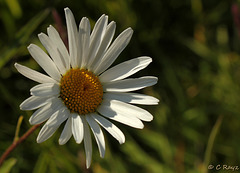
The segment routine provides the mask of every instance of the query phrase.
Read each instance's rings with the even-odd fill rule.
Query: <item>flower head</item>
[[[142,121],[150,121],[154,118],[149,112],[132,104],[154,105],[158,103],[158,99],[146,95],[131,92],[156,84],[158,78],[150,76],[138,78],[126,78],[146,67],[153,60],[149,57],[143,56],[127,61],[108,69],[129,42],[133,32],[131,28],[124,30],[111,44],[114,34],[116,25],[115,22],[108,23],[108,16],[103,15],[99,18],[91,32],[89,20],[85,17],[80,21],[79,28],[77,28],[73,14],[69,8],[65,8],[69,48],[69,52],[53,26],[49,26],[47,30],[48,35],[42,33],[38,35],[41,42],[46,49],[48,54],[36,45],[32,44],[28,47],[29,52],[35,60],[48,75],[40,73],[25,66],[15,63],[16,69],[25,76],[39,83],[30,90],[31,96],[20,105],[21,110],[36,110],[30,118],[29,121],[32,125],[46,122],[40,131],[37,138],[37,142],[40,143],[50,138],[62,123],[66,123],[59,139],[59,144],[63,145],[73,136],[77,144],[84,140],[84,144],[86,155],[86,164],[88,168],[91,164],[92,152],[92,145],[90,129],[93,133],[99,148],[100,156],[104,158],[105,148],[105,141],[101,127],[108,131],[121,144],[125,142],[125,137],[121,130],[108,119],[114,120],[132,127],[140,129],[144,127]]]

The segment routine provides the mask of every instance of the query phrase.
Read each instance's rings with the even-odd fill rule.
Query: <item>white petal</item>
[[[72,134],[72,119],[73,118],[69,117],[66,123],[59,139],[59,144],[62,145],[63,145],[71,138]]]
[[[91,28],[89,20],[85,17],[83,17],[80,23],[79,27],[79,31],[80,47],[79,45],[80,51],[80,57],[78,59],[78,66],[82,68],[85,68],[86,64],[88,60],[89,49],[90,39],[90,34]]]
[[[104,118],[105,117],[100,116],[97,114],[92,114],[92,118],[97,122],[111,134],[114,138],[118,140],[120,144],[123,144],[125,141],[125,137],[121,130],[111,122]]]
[[[20,109],[23,110],[33,110],[43,106],[49,102],[49,98],[45,97],[42,97],[32,96],[22,102],[20,105]]]
[[[80,144],[82,141],[84,133],[82,118],[81,116],[75,113],[72,113],[72,131],[74,138],[76,142],[76,143]]]
[[[151,121],[153,118],[153,116],[147,111],[143,109],[133,105],[116,100],[105,100],[110,102],[111,109],[115,111],[117,113],[126,116],[131,117],[135,117],[141,119],[139,120],[147,121]]]
[[[128,61],[126,61],[113,67],[109,69],[99,76],[99,78],[102,83],[107,82],[119,80],[123,79],[137,72],[142,69],[143,69],[147,66],[152,62],[152,59],[149,57],[139,57]]]
[[[112,22],[107,26],[105,34],[99,48],[94,60],[91,66],[87,67],[94,72],[94,71],[98,66],[102,59],[104,54],[111,42],[115,32],[116,27],[116,23],[114,22]]]
[[[53,126],[49,127],[49,126],[45,124],[40,131],[37,138],[37,143],[40,143],[45,141],[51,137],[55,132],[59,126]]]
[[[17,63],[14,64],[19,73],[20,73],[26,77],[34,81],[41,83],[55,83],[56,81],[48,76],[45,75],[29,68],[25,66],[21,65]]]
[[[48,125],[50,126],[48,127],[55,126],[60,126],[68,117],[69,119],[70,113],[68,109],[65,108],[67,107],[63,107],[61,108],[54,113],[48,120],[46,123]]]
[[[41,42],[46,49],[53,60],[55,64],[58,68],[61,74],[65,74],[66,70],[65,66],[64,65],[65,61],[64,63],[63,60],[60,55],[57,49],[56,43],[53,42],[46,34],[42,33],[41,32],[38,36]]]
[[[80,54],[79,49],[79,41],[78,32],[75,20],[73,14],[69,8],[65,8],[65,14],[67,27],[68,39],[69,45],[70,59],[71,57],[70,61],[73,68],[76,68],[78,64],[77,63],[77,58],[78,58]]]
[[[45,121],[54,113],[59,109],[62,107],[63,107],[63,105],[59,99],[57,98],[56,98],[51,101],[53,102],[48,103],[34,112],[30,118],[29,121],[31,125],[38,124],[39,124]]]
[[[116,23],[113,21],[111,22],[107,25],[107,26],[105,34],[103,38],[103,40],[101,44],[105,44],[104,47],[105,47],[105,51],[104,52],[107,50],[114,36],[116,27]]]
[[[40,108],[33,113],[29,120],[29,121],[31,125],[38,124],[39,124],[47,120],[52,114],[53,113],[51,109],[50,110],[51,106],[51,103],[48,104]]]
[[[103,100],[101,104],[97,109],[100,114],[106,117],[122,123],[132,127],[142,129],[144,126],[142,122],[138,118],[131,116],[127,116],[129,115],[122,114],[123,112],[118,110],[118,109],[115,110],[114,108],[117,106],[113,105],[112,104],[112,103],[106,100]]]
[[[157,105],[159,101],[157,98],[143,94],[133,93],[122,93],[106,92],[108,93],[104,93],[103,97],[104,99],[113,100],[117,100],[122,101],[128,103],[136,104],[149,105]]]
[[[44,70],[47,74],[57,81],[60,81],[61,75],[60,77],[60,73],[57,68],[53,61],[50,58],[41,48],[36,45],[32,44],[31,43],[28,47],[28,49],[31,55],[35,60]]]
[[[103,35],[105,34],[106,26],[108,18],[107,16],[103,14],[98,20],[95,25],[90,37],[90,42],[89,53],[88,57],[87,68],[91,66],[92,62],[93,62],[99,47],[102,40]]]
[[[85,118],[81,119],[83,120],[84,132],[84,144],[86,156],[86,167],[89,168],[91,164],[92,156],[92,143],[91,136],[88,124]]]
[[[103,90],[106,92],[126,92],[138,90],[146,87],[151,86],[157,83],[158,78],[157,77],[149,76],[144,76],[146,77],[124,79],[122,80],[110,82],[103,85]]]
[[[111,46],[109,48],[102,59],[101,63],[99,65],[95,71],[94,70],[95,74],[99,74],[106,70],[116,59],[119,55],[122,52],[129,42],[133,33],[133,30],[131,28],[127,28],[129,29],[124,30],[115,40]]]
[[[31,94],[35,96],[39,96],[43,97],[50,96],[58,95],[60,91],[59,85],[54,83],[45,83],[37,85],[30,89]]]
[[[87,121],[90,126],[93,133],[95,137],[96,141],[97,142],[100,154],[101,157],[103,158],[105,154],[105,142],[104,138],[103,133],[100,127],[97,123],[91,116],[90,114],[85,116]]]
[[[108,16],[104,14],[97,20],[97,22],[95,24],[91,34],[90,41],[91,39],[91,44],[94,40],[95,35],[99,35],[97,34],[101,35],[101,39],[100,37],[101,41],[105,33],[106,28],[108,21]],[[101,25],[103,24],[103,26],[104,24],[103,29]],[[101,31],[103,32],[100,32]]]
[[[62,58],[64,65],[66,69],[70,69],[70,57],[66,47],[63,42],[59,34],[54,27],[50,25],[47,29],[48,34],[50,39],[55,43]]]

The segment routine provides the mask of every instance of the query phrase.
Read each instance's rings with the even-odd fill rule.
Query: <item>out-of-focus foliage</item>
[[[7,160],[6,160],[1,167],[0,170],[1,173],[9,173],[14,165],[15,165],[16,161],[16,159],[15,158],[11,158]]]
[[[239,1],[215,0],[86,0],[81,1],[43,0],[0,0],[0,112],[0,154],[11,144],[14,137],[18,116],[23,115],[24,119],[20,131],[20,135],[30,128],[28,120],[32,112],[19,110],[19,104],[29,96],[29,89],[36,84],[17,73],[13,66],[15,61],[37,70],[41,70],[37,64],[28,53],[26,47],[31,43],[39,44],[37,34],[41,32],[46,33],[46,29],[50,24],[59,29],[59,20],[56,20],[56,10],[65,27],[65,20],[63,8],[68,6],[73,12],[78,23],[83,16],[88,17],[93,25],[100,15],[104,13],[109,15],[109,19],[117,22],[117,35],[129,26],[133,28],[134,34],[129,45],[114,64],[139,56],[146,55],[153,57],[153,63],[147,68],[138,73],[134,76],[153,75],[159,78],[158,84],[150,88],[145,89],[141,92],[160,98],[159,106],[143,106],[154,115],[154,121],[146,123],[144,130],[138,130],[116,123],[126,136],[126,141],[122,146],[105,131],[106,147],[106,154],[104,159],[100,158],[96,144],[94,144],[92,165],[89,170],[85,170],[85,156],[83,144],[77,145],[72,138],[65,146],[59,146],[57,142],[61,129],[50,139],[40,145],[35,142],[38,130],[33,134],[10,155],[11,159],[5,162],[11,169],[13,173],[27,172],[40,173],[47,172],[56,173],[60,172],[129,173],[135,172],[142,173],[193,173],[216,172],[216,167],[208,171],[208,164],[222,166],[218,172],[225,172],[222,165],[235,166],[240,166],[240,76],[240,5]],[[63,26],[62,31],[66,31]]]

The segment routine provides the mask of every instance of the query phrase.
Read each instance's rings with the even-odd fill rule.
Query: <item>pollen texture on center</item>
[[[95,112],[97,108],[100,104],[102,101],[103,93],[103,89],[101,84],[97,76],[96,76],[91,72],[87,70],[83,69],[70,69],[66,74],[62,76],[60,83],[60,97],[63,101],[66,106],[70,111],[71,112],[75,112],[81,115],[84,115],[90,113]]]

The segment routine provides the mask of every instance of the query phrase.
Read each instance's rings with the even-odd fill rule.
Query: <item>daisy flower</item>
[[[31,55],[47,74],[43,74],[15,62],[16,69],[24,76],[41,84],[39,84],[30,89],[31,96],[24,101],[20,106],[20,110],[36,110],[28,121],[33,125],[47,121],[38,133],[37,142],[40,143],[50,138],[62,123],[65,123],[64,127],[59,139],[59,144],[63,146],[72,136],[79,145],[83,139],[86,156],[86,165],[88,169],[90,165],[92,157],[92,143],[90,129],[95,137],[101,157],[104,157],[105,151],[105,142],[103,133],[101,127],[107,131],[122,144],[125,142],[125,137],[121,130],[109,120],[113,120],[135,128],[142,129],[144,126],[142,121],[151,121],[154,117],[147,111],[132,104],[150,105],[154,105],[158,104],[158,99],[147,95],[131,92],[153,85],[157,83],[157,77],[148,76],[137,78],[126,78],[149,65],[152,60],[150,57],[143,56],[122,63],[113,67],[109,68],[130,41],[133,31],[131,28],[127,28],[112,42],[116,26],[115,22],[108,23],[108,16],[103,15],[99,18],[91,32],[89,20],[85,17],[82,18],[78,29],[73,14],[69,8],[64,8],[65,12],[67,28],[69,51],[68,51],[55,28],[52,26],[47,27],[47,35],[41,32],[38,36],[41,42],[46,49],[48,54],[35,44],[31,44],[27,47]]]

